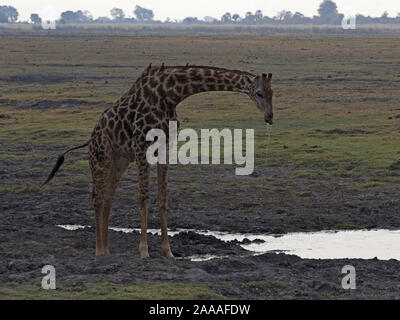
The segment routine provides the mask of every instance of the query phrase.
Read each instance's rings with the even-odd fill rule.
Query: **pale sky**
[[[248,0],[244,1],[230,0],[197,0],[193,1],[187,0],[117,0],[110,1],[94,0],[70,0],[66,1],[46,0],[0,0],[0,5],[11,5],[17,8],[20,14],[19,21],[28,20],[31,13],[37,13],[44,18],[49,15],[59,14],[64,11],[69,10],[87,10],[91,12],[96,19],[99,16],[110,16],[110,8],[117,7],[123,9],[127,16],[133,16],[133,11],[136,4],[154,11],[155,19],[164,21],[168,17],[175,19],[181,20],[188,16],[197,17],[202,20],[205,16],[209,16],[220,18],[225,12],[238,13],[241,17],[248,11],[253,12],[258,9],[262,10],[265,16],[273,17],[278,12],[282,10],[289,10],[293,12],[299,11],[305,15],[310,17],[317,14],[317,10],[321,0]],[[334,0],[338,7],[338,12],[352,14],[359,13],[364,15],[379,16],[386,10],[388,11],[390,16],[396,16],[400,11],[400,0]]]

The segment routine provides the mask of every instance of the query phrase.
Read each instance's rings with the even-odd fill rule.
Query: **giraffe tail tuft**
[[[52,180],[56,173],[62,165],[64,162],[65,158],[65,154],[66,154],[74,150],[80,149],[89,145],[90,140],[84,144],[80,146],[74,147],[66,151],[58,157],[57,161],[55,165],[52,170],[47,179],[42,185],[41,187],[45,186],[46,184]]]
[[[47,179],[42,185],[42,187],[46,185],[46,184],[52,180],[55,174],[62,165],[63,164],[65,159],[64,154],[63,154],[59,156],[55,165],[52,170]]]

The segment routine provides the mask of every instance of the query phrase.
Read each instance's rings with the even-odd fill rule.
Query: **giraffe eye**
[[[257,92],[256,95],[261,98],[263,98],[263,95],[261,93]]]

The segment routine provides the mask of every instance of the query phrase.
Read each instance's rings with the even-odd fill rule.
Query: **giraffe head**
[[[255,102],[258,109],[264,114],[264,118],[265,122],[271,125],[273,124],[273,109],[272,102],[273,92],[271,86],[272,75],[270,72],[269,74],[263,73],[263,74],[256,76],[253,78],[248,78],[249,83],[248,90],[248,94],[251,99]]]

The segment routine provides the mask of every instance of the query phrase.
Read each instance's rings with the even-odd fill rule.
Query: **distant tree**
[[[118,8],[112,8],[110,12],[111,16],[112,16],[113,20],[120,21],[124,19],[125,15],[125,14],[122,9]]]
[[[0,22],[7,23],[7,22],[11,23],[15,23],[18,19],[19,14],[16,8],[15,8],[11,6],[0,6]]]
[[[205,16],[203,19],[204,22],[207,23],[214,23],[218,22],[218,19],[215,18],[210,16]]]
[[[95,21],[95,22],[100,23],[108,23],[112,21],[109,17],[103,16],[105,17],[98,17]]]
[[[135,8],[135,10],[133,12],[139,22],[149,22],[153,20],[154,16],[154,14],[152,10],[141,7],[137,5]]]
[[[255,16],[250,12],[246,12],[244,20],[245,23],[250,24],[254,24],[255,22]]]
[[[295,12],[295,15],[294,13],[293,18],[298,19],[296,20],[301,20],[305,18],[304,14],[303,14],[299,12]]]
[[[259,23],[266,24],[274,24],[276,23],[276,19],[275,18],[271,18],[267,16],[264,16],[261,22]]]
[[[200,22],[197,17],[186,17],[182,22],[182,24],[198,24]]]
[[[64,23],[75,23],[79,21],[78,15],[74,12],[70,10],[69,10],[61,13],[61,22]]]
[[[0,11],[0,23],[8,23],[8,18],[6,14],[4,12]]]
[[[123,22],[130,23],[135,23],[138,21],[133,17],[129,17],[131,18],[125,18],[124,17]],[[161,23],[160,21],[156,21],[157,23]]]
[[[69,10],[61,13],[61,18],[60,22],[63,23],[69,24],[74,23],[80,23],[92,21],[92,17],[89,11],[83,11],[79,10],[75,12]]]
[[[227,12],[221,17],[221,22],[224,23],[228,23],[232,22],[232,18],[231,13]]]
[[[382,19],[386,19],[390,16],[389,15],[388,11],[385,11],[381,16]]]
[[[286,21],[286,22],[291,19],[293,15],[291,11],[283,10],[279,12],[278,12],[276,16],[275,15],[276,20],[281,21]]]
[[[304,24],[308,22],[309,22],[310,19],[305,17],[304,14],[303,14],[299,12],[295,12],[293,15],[291,20],[293,24]]]
[[[31,14],[30,16],[30,20],[35,24],[41,24],[42,22],[42,21],[41,17],[37,14]]]
[[[284,21],[286,22],[286,21],[290,23],[290,21],[291,21],[293,17],[293,13],[291,11],[287,11],[283,18]]]
[[[241,19],[239,14],[234,14],[232,17],[232,19],[235,23],[239,21]]]
[[[254,17],[256,22],[258,22],[262,21],[263,17],[263,12],[261,10],[257,10],[255,13]]]
[[[330,0],[324,0],[320,5],[318,11],[318,12],[321,17],[328,16],[336,14],[338,14],[337,7],[336,3]]]
[[[332,24],[336,24],[340,22],[339,19],[340,17],[337,10],[337,6],[336,3],[330,0],[324,0],[320,5],[318,11],[322,23]]]
[[[89,22],[93,20],[93,16],[92,15],[89,11],[85,10],[85,11],[78,10],[76,13],[78,17],[80,23],[81,22]]]
[[[377,22],[382,23],[389,23],[391,22],[391,18],[389,18],[389,14],[388,11],[384,11],[381,16],[378,20],[380,20]]]

